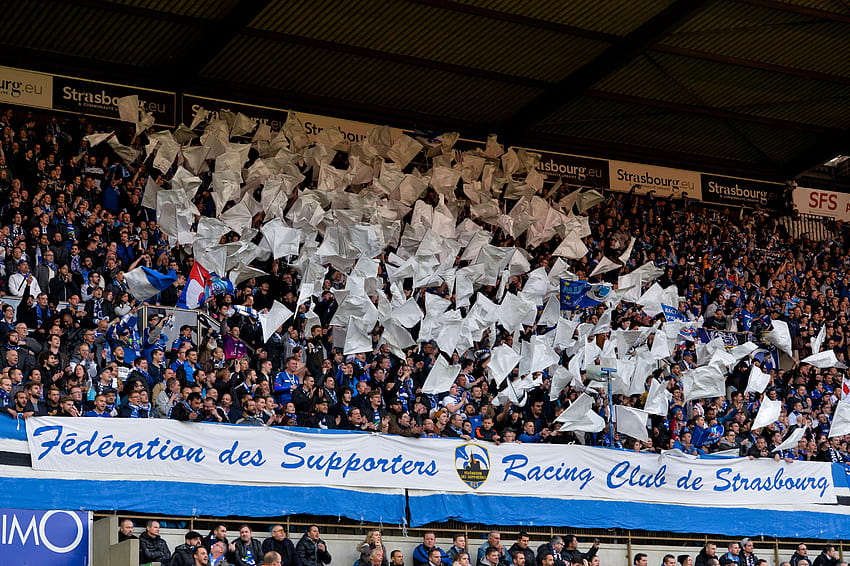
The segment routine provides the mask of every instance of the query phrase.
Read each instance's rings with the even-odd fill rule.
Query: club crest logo
[[[478,489],[488,477],[490,468],[490,460],[488,450],[480,445],[470,443],[459,446],[455,449],[455,468],[461,480],[473,489]]]

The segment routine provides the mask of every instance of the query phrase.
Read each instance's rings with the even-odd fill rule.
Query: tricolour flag
[[[196,260],[191,270],[185,286],[176,306],[179,308],[190,309],[195,309],[202,306],[206,298],[206,290],[211,278],[209,272]]]
[[[125,273],[125,280],[127,283],[129,292],[140,302],[147,300],[174,284],[178,277],[173,269],[164,274],[150,268],[142,266]]]

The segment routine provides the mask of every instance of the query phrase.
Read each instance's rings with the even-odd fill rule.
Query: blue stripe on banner
[[[405,494],[365,493],[353,490],[306,486],[260,486],[224,485],[154,481],[107,481],[11,478],[2,479],[3,488],[0,492],[0,507],[20,507],[24,500],[26,508],[38,510],[61,509],[104,511],[125,511],[182,516],[219,516],[274,517],[293,514],[306,514],[347,518],[375,523],[389,523],[400,524],[405,522]]]
[[[574,528],[614,528],[685,533],[722,533],[732,536],[742,536],[752,532],[753,525],[760,525],[759,533],[767,536],[791,538],[834,538],[836,534],[850,531],[850,515],[797,511],[779,511],[742,508],[721,508],[625,502],[550,499],[546,498],[465,494],[435,494],[408,497],[412,527],[418,527],[429,523],[450,520],[475,523],[534,526],[566,526]]]
[[[0,415],[0,438],[26,441],[27,439],[25,422],[24,420],[14,419],[4,415]]]
[[[850,488],[850,464],[832,464],[832,475],[834,486],[837,488]]]

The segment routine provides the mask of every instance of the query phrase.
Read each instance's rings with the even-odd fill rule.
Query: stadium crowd
[[[282,259],[255,260],[252,265],[270,275],[246,278],[224,293],[208,296],[202,308],[221,326],[197,333],[197,327],[183,326],[167,339],[173,318],[160,308],[176,305],[192,272],[194,257],[166,237],[157,221],[157,210],[142,206],[149,176],[159,184],[172,177],[176,167],[159,172],[144,150],[152,130],[135,137],[126,124],[94,123],[85,117],[64,118],[8,109],[0,117],[0,231],[2,294],[7,298],[0,308],[0,412],[12,419],[33,416],[148,418],[371,431],[415,437],[450,437],[495,442],[601,444],[643,451],[677,448],[692,454],[732,449],[751,457],[775,457],[771,451],[794,427],[810,427],[798,446],[775,456],[801,460],[850,461],[846,438],[828,439],[833,410],[841,394],[843,372],[799,363],[780,365],[763,335],[777,319],[788,323],[796,359],[811,355],[810,339],[825,327],[824,347],[846,362],[850,309],[850,262],[843,233],[824,243],[791,236],[777,211],[712,209],[697,202],[610,192],[587,212],[591,235],[581,238],[589,252],[565,265],[580,280],[586,280],[602,259],[622,254],[634,237],[634,247],[619,276],[648,263],[661,270],[659,285],[678,287],[681,315],[731,343],[756,342],[762,352],[739,361],[727,375],[727,396],[684,402],[681,375],[695,366],[700,335],[684,337],[647,380],[662,380],[672,395],[667,416],[651,416],[648,442],[617,435],[560,431],[556,419],[584,389],[575,382],[550,395],[552,376],[545,370],[535,375],[538,383],[511,401],[498,393],[523,379],[516,367],[501,387],[487,375],[492,348],[551,331],[552,325],[525,324],[515,333],[496,325],[464,352],[441,352],[435,340],[420,341],[401,356],[383,340],[381,324],[370,329],[372,351],[345,356],[330,324],[349,273],[328,265],[316,294],[298,303],[305,266]],[[744,392],[750,365],[759,364],[770,376],[767,397],[784,401],[780,419],[765,428],[751,429],[761,395]],[[140,265],[179,274],[175,283],[141,302],[129,292],[125,274]],[[525,246],[530,268],[554,268],[559,237],[528,245],[524,234],[514,240],[502,228],[493,228],[493,246]],[[622,301],[610,308],[610,329],[642,329],[665,317],[650,317],[634,302]],[[462,367],[447,393],[423,394],[421,388],[440,354]],[[481,285],[476,291],[495,302],[504,291],[519,293],[528,281],[528,273],[507,272],[498,284]],[[118,136],[142,157],[125,163],[105,142],[91,148],[85,136],[118,129]],[[455,301],[455,288],[446,282],[415,289],[409,277],[401,289],[424,309],[427,295]],[[260,319],[276,300],[297,314],[264,341]],[[202,216],[216,216],[210,171],[204,171],[193,201]],[[317,185],[307,159],[298,166],[307,175],[286,203],[289,211]],[[578,311],[581,322],[596,324],[609,308],[604,304]],[[641,408],[647,392],[614,396],[614,403]],[[471,217],[461,181],[456,188],[459,221]],[[572,189],[555,183],[546,200],[555,204]],[[419,199],[434,207],[441,202],[439,193],[428,187]],[[331,163],[342,169],[352,164],[347,153],[338,150]],[[389,291],[384,249],[378,275]],[[595,411],[607,414],[605,394],[596,396]],[[241,235],[230,232],[221,241],[237,242]],[[423,161],[410,164],[406,170],[427,169]],[[262,211],[251,220],[255,227],[262,223]],[[468,265],[458,254],[454,266]],[[617,271],[601,277],[615,282]],[[606,331],[593,339],[602,344]]]
[[[327,543],[321,538],[318,525],[309,525],[297,541],[293,542],[282,524],[274,524],[269,528],[270,536],[261,541],[249,525],[243,523],[238,530],[238,536],[228,539],[228,525],[218,521],[206,536],[196,531],[187,531],[184,536],[185,542],[172,551],[160,534],[160,521],[150,520],[137,538],[132,519],[122,519],[119,524],[118,541],[139,538],[140,565],[158,561],[163,566],[323,566],[331,564],[333,559]],[[596,538],[585,552],[580,549],[580,540],[574,535],[554,535],[541,544],[532,543],[528,533],[520,531],[512,545],[503,540],[500,530],[490,530],[481,544],[476,549],[464,534],[454,534],[450,548],[444,549],[438,546],[436,532],[426,531],[408,559],[401,549],[388,550],[380,529],[370,527],[362,541],[349,554],[358,555],[351,566],[495,566],[603,566],[599,555],[600,541]],[[714,542],[708,542],[695,554],[665,554],[660,566],[767,566],[768,560],[757,557],[754,540],[748,538],[728,543],[726,551],[720,550]],[[842,561],[835,545],[825,544],[817,556],[810,556],[807,543],[799,543],[787,561],[780,562],[778,566],[846,566],[847,562]],[[647,553],[634,553],[632,566],[649,566]]]

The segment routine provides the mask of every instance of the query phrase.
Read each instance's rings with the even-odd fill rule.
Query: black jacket
[[[194,566],[194,559],[193,554],[195,547],[187,544],[182,544],[177,546],[172,556],[171,566]]]
[[[251,564],[258,565],[262,563],[264,553],[262,549],[262,543],[258,540],[252,538],[249,544],[247,544],[240,539],[242,538],[237,538],[234,542],[235,552],[231,553],[231,561],[234,566],[250,566],[250,564],[243,559],[249,554],[248,550],[250,550],[253,555],[254,562]]]
[[[720,559],[716,556],[709,556],[704,547],[698,554],[695,559],[694,566],[705,566],[710,558]]]
[[[305,533],[298,542],[296,546],[296,550],[301,560],[303,566],[320,566],[323,564],[331,564],[332,558],[327,549],[327,544],[321,538],[315,543]],[[324,544],[326,550],[322,551],[318,551],[318,543]]]
[[[278,541],[271,536],[263,542],[261,547],[263,554],[272,551],[276,552],[281,555],[281,566],[302,566],[301,559],[292,541],[288,538]]]
[[[164,539],[161,536],[151,537],[146,531],[139,536],[139,542],[140,564],[146,564],[152,562],[160,562],[162,566],[171,566],[171,553]]]
[[[512,555],[515,551],[521,553],[525,555],[525,561],[526,565],[532,565],[536,564],[536,556],[534,552],[529,548],[521,549],[517,543],[515,543],[509,548],[508,553]]]

